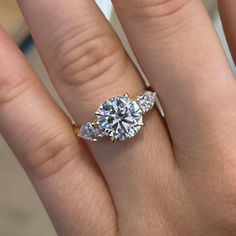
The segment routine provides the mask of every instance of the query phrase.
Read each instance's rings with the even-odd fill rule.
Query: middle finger
[[[113,0],[114,4],[129,41],[141,65],[144,72],[150,80],[153,87],[158,90],[161,101],[165,112],[165,116],[173,143],[174,151],[180,165],[188,164],[195,167],[196,163],[205,163],[208,159],[210,166],[212,162],[212,158],[205,158],[205,153],[202,153],[201,158],[189,158],[190,154],[199,154],[199,150],[205,150],[217,143],[221,143],[227,137],[235,123],[235,81],[224,52],[210,20],[201,0]],[[224,112],[219,113],[219,107],[224,108]],[[220,129],[222,133],[218,135]]]

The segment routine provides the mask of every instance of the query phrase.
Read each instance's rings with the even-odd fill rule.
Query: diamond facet
[[[98,125],[100,130],[104,136],[111,136],[112,141],[121,140],[125,140],[130,138],[134,136],[140,129],[143,124],[142,110],[136,102],[131,100],[127,94],[123,96],[114,97],[106,101],[101,105],[96,113]]]
[[[137,102],[141,109],[142,109],[143,113],[146,113],[150,111],[153,107],[154,106],[156,97],[156,93],[154,92],[149,91],[145,91],[141,93],[137,98]]]
[[[95,124],[88,122],[84,124],[80,129],[79,136],[84,139],[92,141],[97,141],[97,140],[99,136],[99,131]]]

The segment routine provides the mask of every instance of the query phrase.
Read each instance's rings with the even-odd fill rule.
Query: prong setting
[[[136,135],[144,125],[143,118],[143,114],[144,114],[152,109],[155,103],[156,93],[148,91],[144,91],[138,96],[136,100],[132,100],[127,93],[122,96],[113,97],[105,101],[98,109],[95,113],[96,119],[94,122],[88,122],[84,124],[81,128],[76,130],[75,133],[80,137],[86,140],[93,141],[97,141],[101,138],[106,136],[110,137],[112,142],[121,141],[129,139]]]

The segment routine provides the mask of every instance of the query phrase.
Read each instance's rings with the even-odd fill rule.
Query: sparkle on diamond
[[[142,111],[136,102],[131,100],[128,96],[120,96],[109,99],[101,105],[96,113],[98,123],[100,129],[103,134],[107,136],[111,136],[113,141],[118,140],[125,140],[130,138],[134,136],[140,129],[143,123]]]

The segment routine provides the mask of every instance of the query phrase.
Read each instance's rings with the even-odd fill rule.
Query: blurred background
[[[57,236],[50,221],[31,184],[14,156],[1,136],[0,137],[0,236]],[[59,99],[48,80],[48,76],[39,57],[22,16],[18,8],[15,0],[0,0],[0,24],[8,32],[11,37],[24,53],[29,61],[38,73],[40,78],[54,98],[60,103]],[[225,49],[233,70],[235,71],[227,46],[222,29],[221,23],[218,15],[216,1],[212,0],[205,0],[205,4],[212,19]],[[111,4],[109,0],[97,0],[97,2],[105,14],[109,19],[122,40],[125,46],[133,58],[133,56],[117,19],[111,7]]]

